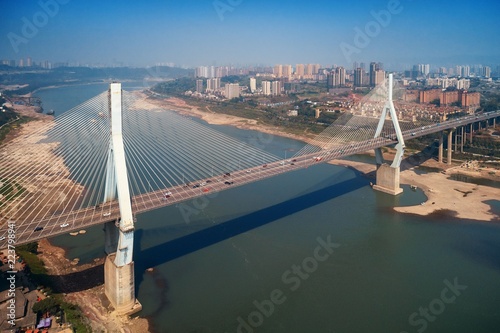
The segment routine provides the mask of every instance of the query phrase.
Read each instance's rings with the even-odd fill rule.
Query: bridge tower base
[[[393,195],[397,195],[403,192],[403,190],[400,186],[400,166],[393,167],[385,163],[381,165],[378,165],[376,173],[376,183],[373,187],[373,189],[389,194]]]
[[[122,315],[131,315],[138,312],[142,309],[142,306],[135,297],[134,268],[134,261],[128,264],[120,267],[115,264],[116,253],[112,253],[107,256],[104,266],[105,284],[105,294],[111,303],[111,304],[118,313]]]

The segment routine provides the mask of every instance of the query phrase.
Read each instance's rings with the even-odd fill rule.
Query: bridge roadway
[[[278,161],[242,170],[233,171],[229,175],[219,175],[197,181],[190,184],[184,184],[134,196],[132,200],[132,207],[134,214],[140,213],[171,205],[224,190],[254,182],[288,172],[308,167],[315,164],[322,163],[374,149],[395,144],[396,140],[392,139],[393,135],[389,138],[380,137],[320,151],[318,152]],[[98,209],[94,206],[34,221],[20,223],[16,225],[15,241],[16,245],[32,242],[43,238],[47,238],[107,222],[117,221],[120,216],[117,200],[101,205]],[[409,130],[402,132],[405,140],[494,118],[500,116],[500,111],[459,118],[444,122],[426,126],[418,129]],[[9,235],[5,229],[1,234],[0,238],[7,237],[0,242],[0,248],[6,248]],[[33,231],[38,227],[43,227],[42,231]],[[169,198],[165,197],[165,193],[170,193]],[[67,226],[61,227],[66,222]]]

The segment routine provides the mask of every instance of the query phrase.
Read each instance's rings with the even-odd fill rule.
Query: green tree
[[[32,308],[33,312],[38,313],[44,313],[48,311],[48,312],[55,313],[59,308],[59,303],[55,298],[49,297],[48,297],[34,304]]]
[[[36,254],[38,253],[38,244],[37,242],[33,242],[31,243],[25,244],[17,247],[18,251],[24,251]]]

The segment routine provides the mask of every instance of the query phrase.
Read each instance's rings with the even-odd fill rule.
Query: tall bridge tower
[[[135,297],[133,250],[134,234],[134,220],[131,203],[122,131],[122,96],[121,83],[111,83],[109,91],[109,113],[111,124],[111,133],[108,154],[105,194],[105,202],[118,198],[120,217],[118,221],[105,223],[105,249],[107,256],[104,267],[105,293],[116,311],[123,314],[131,314],[141,310],[141,306]]]
[[[388,112],[392,121],[398,142],[395,147],[396,149],[396,154],[394,160],[390,166],[384,162],[381,148],[376,148],[375,153],[377,166],[376,177],[376,184],[372,187],[375,189],[393,195],[398,195],[404,191],[400,188],[400,166],[404,152],[405,145],[403,136],[399,124],[396,112],[394,107],[392,94],[393,90],[393,74],[391,73],[388,78],[388,91],[386,104],[385,104],[380,118],[374,138],[380,137]]]

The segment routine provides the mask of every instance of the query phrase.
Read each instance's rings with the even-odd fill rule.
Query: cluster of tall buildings
[[[219,78],[232,75],[247,75],[258,72],[271,73],[273,68],[267,67],[252,67],[254,66],[239,68],[241,67],[225,66],[199,66],[194,69],[195,71],[194,76],[200,78]]]
[[[276,81],[262,81],[262,94],[266,96],[276,96],[281,95],[282,91],[282,85],[281,81],[280,81],[274,80]]]
[[[442,106],[447,106],[456,103],[460,104],[463,107],[476,107],[480,105],[480,92],[469,92],[465,89],[452,90],[448,91],[444,91],[441,89],[431,89],[429,90],[421,90],[419,93],[419,103],[424,104],[430,103],[439,100],[439,104]]]
[[[470,79],[461,78],[459,79],[457,78],[440,77],[436,78],[427,78],[425,81],[425,85],[428,86],[438,86],[442,88],[443,89],[445,89],[449,87],[455,87],[458,89],[469,89],[470,87]]]
[[[292,65],[276,64],[273,69],[273,73],[276,78],[301,79],[313,79],[315,74],[316,76],[319,72],[322,65],[316,64],[296,64],[294,72]]]
[[[221,87],[221,79],[218,77],[214,78],[207,79],[207,89],[206,87],[207,92],[213,92],[219,90]]]
[[[443,76],[454,76],[467,78],[470,77],[479,77],[490,78],[492,73],[491,67],[478,64],[479,65],[468,66],[470,65],[458,65],[450,68],[442,67],[437,68],[433,73]],[[412,70],[406,70],[404,73],[405,77],[414,79],[422,77],[427,77],[432,76],[430,70],[430,64],[417,64],[413,66]],[[500,66],[498,69],[500,70]]]
[[[353,86],[358,87],[368,86],[373,87],[383,82],[385,78],[385,72],[383,69],[383,64],[379,62],[371,62],[369,66],[368,72],[365,71],[365,63],[360,63],[359,67],[355,67],[353,71]],[[354,63],[354,66],[357,66],[357,63]]]
[[[12,67],[36,67],[46,69],[50,69],[54,68],[52,63],[47,60],[46,61],[34,62],[31,57],[27,57],[26,59],[22,58],[20,58],[16,63],[16,60],[11,60],[5,59],[1,60],[1,65],[6,65]]]
[[[334,67],[327,75],[327,88],[330,89],[330,88],[345,87],[346,83],[346,71],[344,67]]]

